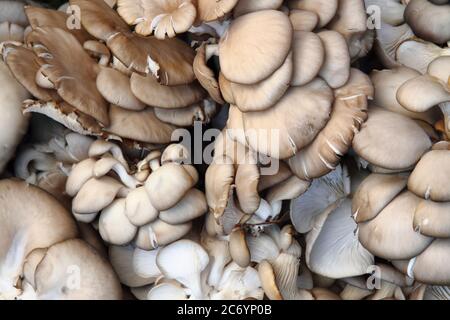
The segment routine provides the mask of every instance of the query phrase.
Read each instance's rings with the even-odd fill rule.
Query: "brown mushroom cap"
[[[419,282],[436,285],[443,285],[447,286],[450,285],[450,254],[450,239],[436,239],[424,252],[417,256],[417,257],[413,263],[412,269],[412,273],[415,279]]]
[[[313,12],[317,14],[319,18],[319,22],[318,27],[321,28],[328,24],[332,19],[335,15],[338,9],[338,0],[289,0],[288,3],[289,8],[294,9],[298,9],[305,10]]]
[[[292,25],[288,17],[281,12],[273,10],[263,10],[242,16],[233,21],[229,28],[222,38],[219,44],[220,60],[221,71],[227,79],[233,82],[243,84],[254,84],[263,80],[269,76],[285,62],[291,48],[292,38]],[[272,57],[267,60],[267,56]]]
[[[312,32],[302,31],[294,31],[293,48],[293,62],[294,66],[293,77],[291,83],[292,86],[301,86],[308,83],[318,75],[325,61],[325,49],[320,37],[316,34]]]
[[[98,91],[95,83],[99,68],[95,62],[86,52],[75,37],[71,34],[61,29],[59,28],[37,28],[29,34],[27,41],[32,44],[37,46],[32,48],[38,56],[42,59],[42,71],[55,86],[59,95],[67,102],[84,113],[94,118],[104,125],[109,125],[108,110],[108,105]],[[36,51],[41,50],[43,45],[45,47],[43,55]]]
[[[171,38],[177,34],[185,32],[191,27],[195,20],[196,16],[196,9],[191,0],[162,0],[146,1],[124,0],[119,0],[117,11],[124,20],[130,25],[136,25],[135,30],[139,35],[147,36],[153,33],[159,39],[163,39],[167,36]]]
[[[224,104],[225,102],[222,97],[222,95],[219,86],[218,80],[215,79],[214,72],[209,68],[207,64],[206,49],[207,45],[204,43],[197,49],[197,53],[194,60],[193,65],[194,72],[197,78],[197,79],[204,89],[206,89],[211,97],[214,101],[220,104]]]
[[[290,11],[289,16],[290,19],[294,29],[294,31],[308,31],[306,32],[312,31],[315,29],[319,21],[319,18],[316,13],[310,11],[304,10],[297,10],[295,9]]]
[[[356,134],[353,143],[353,147],[357,154],[365,160],[372,164],[386,169],[397,170],[404,170],[413,166],[427,150],[431,148],[431,143],[430,139],[423,129],[412,120],[405,116],[375,107],[370,107],[368,120],[363,124],[360,132]]]
[[[450,209],[450,202],[446,202],[442,203],[426,200],[422,200],[418,205],[415,211],[414,218],[414,229],[419,230],[419,232],[425,235],[434,237],[439,238],[450,238],[450,221],[449,217]]]
[[[218,0],[214,1],[204,0],[196,0],[197,4],[197,18],[198,20],[207,22],[216,20],[223,17],[228,13],[231,12],[238,2],[240,0]]]
[[[249,13],[264,10],[272,9],[276,10],[277,9],[282,5],[283,1],[284,0],[239,0],[233,11],[233,14],[235,18]]]
[[[439,202],[450,202],[450,191],[448,187],[448,179],[450,176],[450,150],[432,150],[423,156],[422,158],[416,166],[409,178],[408,183],[408,189],[412,192],[420,197],[428,200],[428,199]],[[439,174],[432,174],[435,170],[439,170]]]
[[[392,260],[401,260],[413,258],[425,250],[434,239],[421,234],[413,229],[414,212],[416,207],[419,203],[420,199],[410,192],[406,191],[398,196],[392,201],[373,219],[367,222],[360,223],[358,232],[360,241],[365,248],[375,255],[382,258]]]

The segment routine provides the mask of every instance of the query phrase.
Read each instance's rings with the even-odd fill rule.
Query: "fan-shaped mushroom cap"
[[[184,237],[192,228],[192,221],[182,224],[172,225],[165,222],[159,219],[157,219],[150,223],[139,228],[137,235],[135,239],[135,245],[139,248],[143,250],[152,250],[158,248],[158,247],[167,245]]]
[[[344,37],[338,32],[330,30],[322,31],[317,34],[322,41],[325,52],[325,59],[321,68],[319,74],[332,88],[338,88],[344,85],[348,80],[350,76],[350,55],[348,47]]]
[[[420,199],[410,192],[406,191],[398,196],[393,200],[373,219],[367,222],[360,223],[358,232],[360,241],[365,248],[375,255],[382,258],[392,260],[400,260],[413,258],[425,250],[434,239],[421,235],[418,231],[414,231],[413,227],[414,213],[416,207],[419,203]]]
[[[283,300],[282,295],[276,283],[274,270],[271,264],[268,261],[264,260],[258,264],[258,272],[261,280],[261,284],[267,297],[271,300]]]
[[[160,211],[169,209],[178,203],[188,191],[190,189],[198,182],[198,176],[194,168],[191,167],[190,169],[188,165],[182,165],[174,163],[167,163],[152,173],[146,181],[145,185],[150,201],[154,208]],[[192,176],[191,168],[195,172],[195,176]]]
[[[422,234],[438,238],[450,238],[450,226],[449,222],[450,220],[448,216],[450,212],[450,203],[448,202],[442,203],[425,200],[422,200],[418,205],[415,211],[414,216],[414,229],[419,231]]]
[[[425,199],[441,202],[450,202],[450,193],[447,187],[448,183],[447,180],[450,175],[450,150],[433,150],[424,155],[414,169],[408,180],[408,189],[415,194]],[[429,174],[435,172],[436,168],[439,168],[439,174]]]
[[[207,44],[203,43],[198,49],[193,64],[193,69],[197,79],[204,89],[206,89],[211,97],[214,101],[220,104],[225,104],[219,86],[218,80],[216,80],[213,70],[211,70],[207,64],[208,57],[206,53],[207,49]]]
[[[272,9],[276,10],[277,9],[282,5],[283,1],[284,0],[240,0],[237,4],[233,11],[233,14],[235,18],[249,13],[264,10]]]
[[[357,223],[366,222],[373,219],[406,187],[407,177],[399,175],[376,174],[372,174],[365,179],[364,179],[357,190],[354,194],[352,204],[352,213],[354,214],[354,218]]]
[[[430,139],[423,129],[412,120],[402,115],[374,107],[370,107],[368,120],[362,126],[360,132],[356,134],[353,143],[353,147],[358,155],[373,165],[392,170],[404,170],[413,166],[427,150],[431,148],[431,143]]]
[[[84,44],[87,40],[92,40],[92,36],[88,33],[82,28],[69,28],[68,17],[66,13],[60,11],[33,6],[26,6],[25,11],[28,21],[30,25],[33,30],[42,27],[48,27],[59,28],[71,33],[76,37],[80,44]]]
[[[3,48],[3,59],[13,75],[32,95],[38,99],[46,101],[52,100],[57,101],[61,99],[58,95],[55,90],[43,88],[37,85],[35,78],[38,71],[39,71],[40,67],[36,56],[32,50],[21,46],[16,46],[12,44],[6,44]]]
[[[284,159],[291,157],[297,152],[311,142],[325,125],[329,118],[331,109],[331,105],[333,98],[331,90],[323,80],[317,79],[302,87],[291,87],[280,101],[274,106],[267,110],[256,112],[241,113],[243,121],[244,132],[249,146],[255,151],[275,158]],[[239,112],[234,113],[230,113],[229,123],[236,120],[236,116],[239,116]]]
[[[450,250],[450,239],[435,239],[426,250],[415,258],[412,263],[412,276],[419,282],[436,285],[444,285],[446,286],[450,285],[450,270],[449,266],[450,256],[449,254]]]
[[[278,102],[289,88],[293,73],[293,58],[292,54],[289,54],[282,66],[267,78],[255,84],[249,85],[240,84],[232,82],[230,84],[230,88],[236,105],[242,112],[257,111],[268,109]]]
[[[20,141],[25,134],[28,126],[28,121],[29,117],[22,114],[21,109],[22,101],[28,98],[29,94],[12,76],[4,63],[0,61],[0,85],[2,89],[0,91],[0,100],[2,112],[0,118],[0,125],[3,129],[0,138],[0,174],[8,162],[14,155],[15,150]]]
[[[361,275],[367,273],[368,267],[374,264],[374,258],[371,253],[364,248],[359,241],[357,236],[354,232],[357,226],[351,215],[351,199],[346,199],[334,210],[330,213],[323,224],[316,224],[315,227],[320,229],[318,236],[314,237],[307,236],[307,240],[306,261],[311,271],[323,275],[327,277],[336,279]]]
[[[292,38],[292,26],[288,17],[281,12],[273,10],[263,10],[242,16],[234,20],[227,31],[222,38],[219,44],[220,61],[221,71],[226,78],[233,82],[243,84],[254,84],[267,78],[285,62],[291,48]],[[272,57],[267,60],[267,56]]]
[[[289,8],[294,9],[298,9],[305,10],[313,12],[317,14],[319,18],[319,22],[318,27],[321,28],[328,24],[336,14],[338,7],[338,0],[289,0],[288,3]]]
[[[293,48],[293,62],[294,66],[293,77],[291,81],[291,86],[302,86],[308,83],[318,75],[325,61],[325,49],[320,37],[313,32],[301,31],[294,31]]]
[[[142,226],[151,222],[155,220],[158,216],[158,212],[152,205],[147,194],[145,187],[140,187],[133,190],[127,195],[125,206],[127,219],[136,226]]]
[[[126,109],[137,111],[145,109],[145,104],[137,99],[134,95],[131,90],[130,80],[127,76],[116,70],[111,68],[103,68],[99,73],[96,80],[97,88],[104,98],[110,103]]]
[[[11,299],[17,296],[20,292],[16,287],[18,279],[22,272],[23,264],[27,255],[35,249],[49,247],[54,244],[77,236],[77,227],[70,215],[58,201],[47,193],[38,188],[21,181],[11,180],[1,180],[0,185],[0,191],[2,195],[0,199],[0,218],[2,222],[0,229],[2,236],[0,242],[0,259],[2,263],[0,267],[0,296]]]
[[[206,251],[198,244],[189,240],[181,240],[167,246],[160,251],[157,257],[157,265],[166,278],[175,279],[189,289],[190,289],[192,298],[199,299],[203,299],[204,297],[200,276],[201,272],[206,269],[209,262],[209,257]]]
[[[175,206],[166,210],[161,211],[158,218],[167,223],[175,225],[185,223],[189,221],[193,220],[201,216],[206,213],[208,209],[205,196],[202,192],[196,189],[192,189],[186,193],[186,194]]]
[[[208,0],[197,0],[197,19],[201,21],[208,22],[216,20],[224,17],[227,13],[231,12],[238,2],[240,0],[217,0],[212,2]]]
[[[381,9],[380,11],[383,22],[390,25],[395,26],[399,25],[404,22],[404,13],[406,6],[402,3],[406,1],[390,0],[364,0],[366,7],[367,8],[371,6],[376,6]]]
[[[144,77],[134,72],[131,77],[131,91],[138,99],[151,106],[168,109],[173,109],[186,107],[202,100],[205,96],[204,91],[201,86],[197,83],[187,85],[171,86],[160,85],[154,78],[150,76]]]
[[[403,84],[409,80],[420,76],[420,73],[416,70],[405,67],[398,67],[393,69],[387,69],[380,71],[373,71],[370,76],[375,89],[374,104],[385,109],[408,116],[413,119],[418,119],[426,121],[427,123],[434,124],[438,117],[438,112],[412,112],[402,106],[397,99],[397,94],[398,90]]]
[[[147,36],[153,33],[159,39],[164,39],[166,36],[172,38],[177,34],[185,32],[191,27],[195,20],[196,16],[196,9],[191,0],[161,0],[151,1],[145,0],[141,1],[129,0],[119,0],[117,11],[124,20],[130,25],[136,25],[135,30],[139,35]]]
[[[289,16],[290,19],[293,26],[294,31],[307,31],[305,32],[313,31],[316,27],[319,22],[319,18],[317,14],[313,12],[305,10],[297,10],[295,9],[290,11]]]
[[[126,214],[126,206],[125,208],[126,200],[124,199],[117,199],[111,204],[102,210],[99,221],[99,231],[102,239],[108,243],[116,245],[125,245],[129,243],[135,236],[137,232],[137,227],[130,222]]]
[[[82,112],[94,118],[104,125],[109,125],[108,109],[108,105],[98,91],[95,82],[99,69],[98,65],[91,58],[73,35],[61,29],[44,27],[36,29],[28,35],[27,41],[34,45],[33,49],[45,63],[42,67],[42,71],[55,86],[58,93],[64,100]],[[42,46],[45,48],[44,53],[40,54],[35,50],[42,50]]]
[[[163,122],[157,118],[152,108],[147,108],[141,111],[131,111],[112,105],[111,104],[109,113],[111,121],[111,125],[107,128],[105,130],[121,137],[143,142],[160,144],[161,143],[167,143],[171,142],[171,137],[173,132],[177,127]]]
[[[52,300],[114,300],[122,298],[122,290],[119,281],[110,264],[102,257],[90,246],[82,240],[74,239],[59,243],[54,245],[48,249],[43,259],[36,268],[35,276],[36,292],[37,299]]]
[[[450,19],[450,5],[445,1],[441,3],[433,3],[433,1],[423,0],[410,0],[407,5],[404,14],[405,20],[411,27],[416,35],[420,38],[440,44],[444,43],[450,40],[450,28],[448,22]]]
[[[437,78],[443,82],[448,83],[450,75],[450,56],[444,56],[436,59],[431,62],[428,66],[428,68],[427,73],[431,76]]]
[[[230,233],[229,244],[230,253],[231,257],[236,264],[243,268],[249,267],[251,261],[250,260],[250,252],[246,242],[245,232],[242,228],[238,227]]]

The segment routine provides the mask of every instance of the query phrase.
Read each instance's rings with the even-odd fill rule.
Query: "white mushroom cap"
[[[137,226],[142,226],[151,222],[155,220],[158,216],[158,212],[151,203],[147,193],[145,187],[139,187],[129,192],[126,198],[125,207],[126,215],[129,221],[133,224]]]
[[[336,14],[338,7],[338,0],[289,0],[288,3],[289,8],[294,9],[298,9],[310,11],[315,12],[319,18],[319,22],[318,27],[322,28],[328,24]]]
[[[135,236],[137,232],[137,227],[130,222],[127,217],[125,205],[126,201],[125,199],[117,199],[111,204],[107,207],[102,210],[99,221],[99,230],[100,234],[104,241],[111,244],[118,245],[124,245],[129,243]]]
[[[164,246],[169,244],[180,239],[186,235],[192,228],[192,222],[188,222],[183,224],[173,225],[167,223],[159,219],[158,219],[150,223],[139,228],[135,241],[136,246],[144,250],[152,250],[157,248],[160,246]]]

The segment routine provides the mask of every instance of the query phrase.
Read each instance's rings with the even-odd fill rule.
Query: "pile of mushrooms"
[[[437,300],[450,299],[450,141],[450,2],[433,0],[71,0],[56,7],[30,0],[0,0],[0,127],[0,278],[0,299],[279,300]],[[207,129],[201,141],[185,141],[192,131],[196,140],[198,128]],[[204,161],[198,161],[199,145]]]

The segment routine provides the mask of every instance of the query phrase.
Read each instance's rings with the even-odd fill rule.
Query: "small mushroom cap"
[[[230,104],[235,104],[235,101],[233,95],[231,91],[231,82],[225,78],[225,77],[221,71],[219,74],[219,80],[218,78],[219,86],[220,90],[225,101]]]
[[[317,14],[319,18],[319,22],[318,27],[322,28],[330,22],[335,15],[338,9],[338,0],[289,0],[288,5],[290,9],[298,9],[305,10],[313,12]]]
[[[208,22],[216,20],[224,17],[227,13],[231,12],[238,2],[240,0],[217,0],[212,2],[208,0],[197,0],[197,19],[201,21]]]
[[[450,239],[436,239],[431,244],[424,252],[417,256],[417,257],[413,263],[412,269],[412,273],[416,281],[428,284],[450,286],[450,253]]]
[[[177,86],[192,83],[195,79],[195,75],[193,69],[193,63],[195,56],[195,51],[182,41],[176,38],[161,40],[151,37],[143,37],[132,34],[119,33],[108,41],[107,44],[114,56],[122,62],[126,66],[134,71],[154,77],[160,84],[171,86]]]
[[[233,97],[233,100],[238,108],[243,112],[264,110],[270,108],[279,101],[288,89],[293,75],[293,58],[292,54],[289,54],[282,66],[267,78],[255,84],[247,85],[231,82],[230,86]]]
[[[267,191],[265,198],[267,202],[272,205],[275,203],[287,200],[291,200],[298,197],[306,192],[310,186],[311,182],[302,180],[295,176],[292,176],[287,179],[272,187]]]
[[[207,46],[204,42],[198,49],[193,64],[193,68],[195,75],[197,79],[204,89],[206,89],[211,97],[214,101],[220,104],[225,104],[219,86],[218,80],[216,80],[213,70],[211,70],[207,64],[207,60],[206,51]]]
[[[384,23],[389,24],[393,26],[398,26],[404,22],[404,12],[406,7],[405,3],[409,1],[387,0],[364,0],[366,7],[373,6],[378,6],[381,10],[381,17]]]
[[[267,78],[285,62],[291,48],[292,38],[292,26],[288,17],[281,12],[273,10],[263,10],[242,16],[234,20],[225,34],[222,38],[219,44],[220,60],[221,71],[227,79],[233,82],[243,84],[254,84]],[[269,54],[272,59],[266,59]]]
[[[37,57],[32,50],[21,46],[16,46],[12,44],[6,44],[3,48],[3,54],[4,60],[13,75],[32,95],[38,99],[46,101],[53,100],[57,101],[61,99],[55,91],[55,90],[43,88],[37,85],[35,79],[36,74],[39,70],[40,66],[37,61]]]
[[[310,291],[313,296],[315,300],[343,300],[337,294],[330,290],[325,288],[314,288]]]
[[[449,79],[450,75],[450,56],[442,56],[432,61],[428,66],[428,68],[427,73],[431,76],[437,78],[443,82],[448,84]]]
[[[60,300],[117,300],[122,298],[122,291],[119,280],[107,260],[102,257],[90,246],[82,240],[72,239],[54,245],[48,249],[43,259],[36,269],[35,278],[37,296],[41,299]]]
[[[245,230],[240,228],[236,228],[236,229],[232,231],[230,235],[229,246],[231,257],[236,264],[243,268],[249,267],[251,261],[250,256],[250,252],[246,242]]]
[[[234,181],[235,173],[235,169],[232,160],[226,156],[221,159],[215,160],[208,168],[206,174],[205,181],[206,197],[209,208],[216,218],[220,217],[224,212],[228,202],[231,186]]]
[[[248,144],[253,150],[274,158],[285,159],[293,156],[297,152],[311,142],[323,128],[328,120],[330,115],[333,98],[332,91],[323,80],[317,79],[302,87],[291,87],[277,104],[268,110],[257,112],[252,112],[242,113],[243,125]],[[230,117],[229,122],[234,120],[236,115],[230,112]]]
[[[139,228],[137,235],[135,239],[135,245],[139,248],[143,250],[152,250],[157,248],[161,246],[165,246],[174,242],[182,238],[187,235],[192,228],[192,221],[182,224],[172,225],[165,222],[159,219]]]
[[[72,167],[72,171],[67,180],[66,185],[66,193],[71,197],[75,197],[85,183],[94,176],[93,170],[95,166],[96,160],[89,158],[84,160],[83,160],[78,163]]]
[[[397,99],[397,94],[398,90],[403,84],[409,80],[420,76],[419,72],[413,69],[406,67],[399,67],[392,69],[387,69],[380,71],[373,71],[370,76],[375,89],[374,104],[385,109],[408,116],[413,119],[418,119],[423,120],[429,123],[434,124],[438,118],[439,114],[433,111],[421,113],[416,112],[412,112],[402,106]]]
[[[283,1],[284,0],[240,0],[237,4],[233,11],[233,14],[235,18],[249,13],[264,10],[272,9],[276,10],[277,9],[282,5]]]
[[[136,25],[135,30],[139,35],[147,36],[153,33],[159,39],[163,39],[166,37],[173,37],[177,34],[185,32],[191,27],[195,20],[196,16],[196,9],[191,0],[165,0],[147,1],[119,0],[117,11],[124,20],[130,25]]]
[[[353,148],[359,156],[373,165],[392,170],[404,170],[409,168],[418,162],[420,158],[427,150],[431,148],[431,142],[429,137],[421,127],[411,119],[405,116],[388,111],[375,107],[370,107],[368,120],[361,126],[361,131],[355,135],[353,142]]]
[[[158,218],[167,223],[175,225],[182,224],[195,219],[205,214],[208,209],[205,196],[202,192],[195,188],[188,191],[184,197],[173,207],[167,210],[161,211]]]
[[[344,37],[338,32],[330,30],[318,32],[318,35],[322,41],[325,52],[325,59],[319,74],[332,88],[338,88],[344,85],[348,80],[350,76],[350,56],[348,47]]]
[[[107,207],[102,210],[99,221],[99,231],[102,239],[108,243],[115,245],[125,245],[132,241],[135,236],[137,232],[137,227],[131,223],[128,219],[126,214],[125,199],[117,199]]]
[[[261,280],[261,284],[266,296],[271,300],[283,300],[283,297],[276,283],[274,270],[271,264],[268,261],[264,260],[258,264],[258,272]]]
[[[127,196],[125,206],[126,211],[126,215],[129,221],[133,224],[137,226],[142,226],[151,222],[155,220],[158,216],[158,212],[151,203],[146,191],[145,187],[138,187],[130,192]]]
[[[450,7],[446,1],[434,4],[433,1],[423,0],[410,0],[407,5],[404,14],[405,21],[410,25],[416,35],[420,38],[440,44],[442,44],[450,40],[450,29],[448,22],[450,19]]]
[[[111,125],[104,130],[121,137],[142,142],[153,143],[157,144],[164,143],[170,143],[172,134],[177,127],[163,122],[157,118],[153,109],[154,108],[147,108],[141,111],[134,111],[128,110],[112,105],[110,107],[109,114],[111,121]]]
[[[302,86],[313,80],[319,73],[325,61],[325,49],[320,37],[316,34],[312,32],[302,31],[294,31],[293,48],[293,60],[294,68],[293,77],[291,81],[291,86]]]
[[[450,150],[433,150],[424,155],[413,171],[408,180],[408,189],[419,197],[439,202],[450,202],[450,192],[448,188],[447,189],[448,183],[447,179],[450,177]],[[439,174],[432,174],[437,168],[439,168]]]
[[[450,101],[450,91],[445,84],[441,82],[437,79],[427,75],[423,75],[409,80],[402,85],[397,92],[397,99],[402,106],[411,111],[416,112],[424,112],[441,103]]]
[[[307,264],[311,271],[323,275],[327,277],[336,279],[361,275],[367,273],[368,267],[374,264],[374,256],[362,246],[354,232],[357,226],[351,215],[351,199],[346,199],[330,214],[322,226],[319,225],[320,231],[318,237],[311,242],[309,236],[307,239],[307,247],[311,246],[311,249],[307,249],[306,258]],[[315,228],[319,227],[316,224]]]
[[[95,81],[99,70],[98,66],[95,62],[87,53],[75,37],[71,34],[61,29],[45,27],[36,29],[29,34],[27,40],[30,44],[45,46],[45,52],[50,55],[41,55],[44,65],[42,70],[44,73],[55,86],[59,95],[67,102],[82,112],[94,118],[104,125],[109,125],[108,109],[108,105],[97,89]]]
[[[413,258],[422,252],[429,246],[433,239],[422,235],[413,229],[414,212],[416,207],[419,203],[420,199],[410,192],[406,191],[398,196],[393,200],[372,220],[359,224],[359,239],[363,246],[376,256],[386,259],[393,260],[400,260]]]
[[[257,210],[260,205],[261,199],[258,192],[258,185],[260,176],[260,172],[258,167],[254,161],[249,159],[248,163],[242,163],[237,166],[235,181],[236,187],[236,192],[240,207],[244,213],[249,214],[253,214]]]
[[[365,179],[364,179],[354,194],[352,204],[352,213],[354,214],[354,218],[357,223],[366,222],[376,217],[400,192],[405,189],[407,181],[407,177],[399,175],[376,174],[372,174]]]
[[[156,210],[161,211],[169,209],[178,203],[182,199],[189,189],[190,189],[198,182],[198,175],[195,177],[192,176],[188,165],[182,165],[174,163],[167,163],[151,174],[150,175],[145,184],[146,189],[151,203]]]
[[[446,202],[442,203],[425,200],[422,200],[418,205],[415,211],[414,216],[414,229],[425,235],[438,238],[450,238],[450,220],[448,216],[450,212],[450,203]]]
[[[294,31],[304,31],[309,32],[314,30],[318,24],[319,22],[319,18],[317,14],[313,12],[305,10],[297,10],[295,9],[290,11],[289,16],[290,19],[293,26]]]
[[[199,103],[196,103],[190,106],[178,109],[174,109],[154,108],[154,112],[156,117],[160,120],[166,123],[182,127],[188,127],[194,125],[195,122],[207,123],[209,120],[204,110],[204,103],[203,101]]]
[[[138,99],[151,106],[168,109],[174,109],[186,107],[198,102],[204,98],[205,94],[201,86],[197,83],[187,85],[171,86],[160,85],[154,78],[150,76],[144,77],[134,72],[131,77],[131,91]]]
[[[130,80],[127,76],[116,70],[111,68],[103,68],[99,73],[96,80],[97,88],[104,98],[110,103],[126,109],[137,111],[142,110],[146,107],[144,103],[138,100],[134,95],[131,90]]]
[[[33,30],[42,27],[50,27],[59,28],[71,33],[76,37],[80,44],[84,44],[87,40],[92,40],[92,36],[88,33],[82,28],[71,28],[67,27],[70,26],[69,17],[65,12],[33,6],[25,6],[25,12],[26,16],[30,25]]]
[[[24,2],[5,0],[5,1],[1,1],[0,5],[1,7],[0,22],[8,21],[23,26],[27,26],[28,22],[24,10]]]

